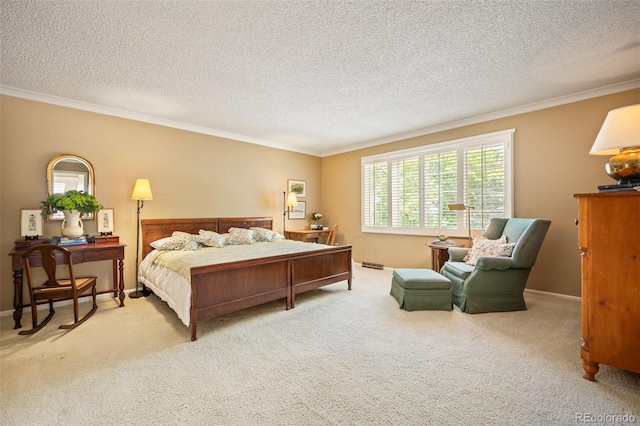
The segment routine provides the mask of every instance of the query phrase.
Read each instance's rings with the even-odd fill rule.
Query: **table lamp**
[[[619,189],[627,189],[640,184],[640,103],[615,109],[609,112],[598,134],[589,154],[594,155],[612,155],[605,167],[607,174],[618,182]],[[610,185],[607,189],[615,190],[615,185]]]

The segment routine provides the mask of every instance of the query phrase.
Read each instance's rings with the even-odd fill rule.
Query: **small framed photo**
[[[44,223],[44,219],[41,214],[41,210],[37,209],[21,209],[21,236],[30,239],[35,239],[39,236],[43,236]]]
[[[304,201],[298,201],[298,203],[296,206],[292,206],[289,212],[288,218],[296,220],[301,219],[305,219],[306,215],[306,202]]]
[[[306,183],[305,181],[295,180],[288,180],[288,192],[292,192],[296,194],[297,197],[305,197],[306,195]]]
[[[114,209],[101,209],[97,214],[97,229],[100,235],[113,235],[114,229]]]

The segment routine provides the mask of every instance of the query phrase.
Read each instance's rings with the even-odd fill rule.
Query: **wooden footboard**
[[[191,273],[192,298],[191,303],[190,324],[191,340],[197,340],[197,325],[199,321],[237,311],[276,300],[285,299],[285,309],[294,308],[295,295],[310,290],[341,281],[348,281],[348,289],[351,290],[351,246],[341,246],[322,249],[317,251],[247,260],[192,268]]]
[[[292,259],[291,266],[291,308],[295,307],[295,295],[330,284],[346,280],[348,283],[348,290],[351,290],[352,276],[352,247],[350,246],[339,246],[327,251],[300,256]]]

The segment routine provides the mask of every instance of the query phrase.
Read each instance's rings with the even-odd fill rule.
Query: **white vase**
[[[65,217],[62,223],[61,228],[61,232],[63,236],[71,238],[76,238],[84,235],[83,224],[80,218],[80,212],[76,210],[70,211],[64,209],[63,213]]]

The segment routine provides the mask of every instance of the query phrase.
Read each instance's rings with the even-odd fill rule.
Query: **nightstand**
[[[446,244],[427,243],[426,245],[431,248],[432,262],[432,269],[439,272],[445,262],[449,260],[448,249],[452,247],[464,247],[463,244]]]

